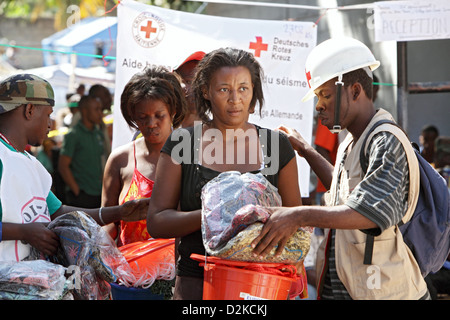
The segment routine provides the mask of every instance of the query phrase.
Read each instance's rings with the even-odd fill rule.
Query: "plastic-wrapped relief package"
[[[101,300],[109,298],[110,289],[107,282],[114,282],[119,278],[131,272],[131,268],[117,247],[114,241],[96,222],[92,217],[81,211],[74,211],[58,217],[48,224],[48,228],[56,233],[59,237],[60,245],[56,254],[47,258],[52,262],[67,267],[76,267],[78,271],[76,280],[78,283],[72,291],[76,299],[87,300]],[[40,259],[42,255],[33,248],[32,249],[29,259]]]
[[[108,282],[113,282],[121,272],[128,272],[130,269],[125,259],[118,249],[112,238],[102,229],[92,217],[81,211],[74,211],[58,217],[49,224],[48,228],[56,233],[60,239],[60,248],[56,256],[51,257],[52,261],[67,267],[71,265],[83,266],[88,265],[92,267],[100,278]]]
[[[67,269],[60,265],[54,264],[50,262],[42,260],[37,260],[33,261],[10,261],[0,262],[0,300],[51,300],[62,299],[66,282],[65,271]]]
[[[311,230],[310,228],[300,228],[288,241],[281,255],[277,257],[274,256],[275,250],[261,260],[253,256],[251,243],[259,234],[264,224],[270,216],[265,207],[282,206],[281,198],[276,188],[261,174],[242,173],[235,171],[228,171],[221,174],[207,183],[202,190],[202,223],[201,227],[204,246],[208,254],[225,259],[243,261],[287,263],[292,264],[304,259],[309,250]]]

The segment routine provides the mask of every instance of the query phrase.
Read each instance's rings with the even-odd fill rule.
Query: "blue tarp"
[[[103,17],[99,18],[86,18],[73,25],[42,40],[41,44],[43,49],[55,50],[65,52],[74,52],[83,54],[102,55],[106,55],[115,57],[116,53],[117,23],[117,17]],[[44,66],[47,66],[64,63],[71,63],[71,55],[60,53],[43,51]],[[103,60],[89,56],[77,55],[77,67],[86,68],[98,65],[103,65]],[[108,71],[115,72],[115,60],[109,60]],[[103,50],[99,52],[97,48],[101,42]]]

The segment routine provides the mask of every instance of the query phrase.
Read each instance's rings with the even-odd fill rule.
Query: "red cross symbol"
[[[268,49],[268,44],[263,43],[262,41],[262,37],[258,37],[257,35],[256,40],[256,42],[250,42],[249,50],[250,49],[256,50],[255,51],[255,57],[260,57],[261,51],[267,51]]]
[[[306,72],[307,81],[309,86],[310,89],[311,87],[311,83],[310,82],[311,78],[311,74],[309,70],[308,72]]]
[[[147,22],[147,26],[141,26],[140,31],[144,31],[145,33],[145,38],[150,38],[150,34],[152,33],[156,33],[157,29],[158,28],[152,28],[152,21],[148,20]]]

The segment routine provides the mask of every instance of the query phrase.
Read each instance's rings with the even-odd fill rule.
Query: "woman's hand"
[[[147,218],[148,208],[149,208],[150,198],[144,198],[146,199],[141,199],[128,201],[123,204],[120,209],[121,216],[121,220],[128,221],[136,221],[143,220]]]

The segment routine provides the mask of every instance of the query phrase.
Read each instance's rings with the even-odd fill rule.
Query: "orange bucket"
[[[174,248],[175,238],[169,239],[152,239],[134,242],[120,247],[118,248],[127,262],[130,268],[130,270],[120,277],[120,280],[127,284],[127,286],[134,286],[138,287],[142,286],[146,286],[157,279],[163,279],[170,280],[175,274],[175,259]]]
[[[152,239],[134,242],[120,247],[118,248],[129,264],[137,277],[141,276],[147,270],[151,271],[159,266],[163,263],[175,265],[174,245],[175,241],[174,237],[169,239]]]
[[[203,300],[287,300],[292,284],[297,281],[297,277],[282,276],[275,274],[255,271],[250,269],[261,267],[267,270],[267,268],[278,268],[284,264],[246,262],[225,260],[215,257],[207,257],[200,255],[192,254],[191,258],[198,261],[203,262],[199,265],[204,266]],[[249,269],[245,268],[252,267]]]

